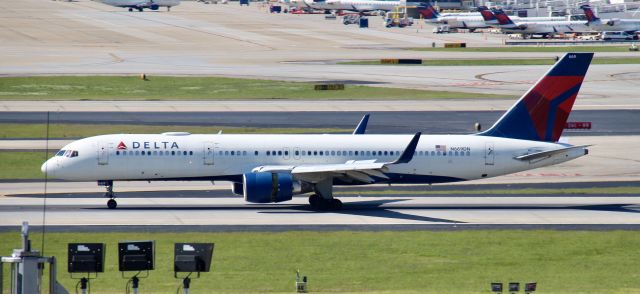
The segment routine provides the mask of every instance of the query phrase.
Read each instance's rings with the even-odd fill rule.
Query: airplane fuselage
[[[47,161],[49,177],[80,181],[113,180],[219,180],[241,181],[243,174],[255,171],[256,167],[271,166],[337,164],[349,161],[374,160],[378,162],[389,162],[398,157],[411,139],[411,135],[232,135],[222,134],[214,135],[176,134],[117,134],[91,137],[76,141],[64,147],[64,151],[77,151],[75,158],[60,154]],[[585,149],[573,150],[532,162],[515,159],[517,156],[534,152],[564,148],[565,144],[471,135],[426,135],[421,137],[413,158],[409,163],[393,165],[384,173],[389,179],[376,178],[376,182],[408,183],[435,183],[461,181],[492,177],[564,162],[585,155]]]

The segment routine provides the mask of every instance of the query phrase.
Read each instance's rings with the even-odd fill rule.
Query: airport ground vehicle
[[[357,14],[347,14],[343,16],[343,23],[344,25],[355,24],[359,24],[361,16]]]
[[[398,18],[386,17],[384,21],[384,25],[388,28],[393,27],[398,27],[402,28],[408,26],[412,26],[414,21],[413,22],[413,18]]]
[[[608,41],[611,40],[630,40],[634,39],[634,35],[628,33],[623,31],[604,31],[601,36],[602,40]]]
[[[446,33],[450,33],[451,31],[450,27],[447,25],[442,25],[438,26],[433,29],[433,33],[438,34]]]

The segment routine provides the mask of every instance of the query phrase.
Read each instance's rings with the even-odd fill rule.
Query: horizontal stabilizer
[[[525,161],[529,161],[548,157],[570,151],[572,150],[585,148],[592,145],[582,145],[580,146],[575,146],[564,148],[533,153],[522,155],[514,158],[520,160]]]

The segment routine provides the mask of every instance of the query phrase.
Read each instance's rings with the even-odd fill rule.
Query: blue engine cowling
[[[157,4],[151,4],[150,7],[151,10],[155,10],[154,11],[159,9],[159,5]]]
[[[245,201],[255,203],[266,203],[279,202],[291,200],[293,195],[299,193],[299,184],[294,180],[292,175],[288,173],[257,172],[259,173],[245,173],[243,176],[243,193]]]

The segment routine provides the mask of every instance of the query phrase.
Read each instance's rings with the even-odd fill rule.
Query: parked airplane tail
[[[495,15],[485,6],[479,6],[478,9],[484,20],[485,21],[496,21],[497,19]]]
[[[418,12],[421,14],[424,19],[435,19],[439,17],[439,13],[436,11],[434,7],[427,3],[424,3],[417,7]]]
[[[492,11],[498,21],[500,25],[511,25],[515,23],[509,18],[509,17],[502,9],[492,9]]]
[[[531,88],[488,130],[477,135],[552,142],[557,142],[561,135],[588,68],[593,57],[593,53],[567,53]]]
[[[595,14],[591,8],[590,5],[581,5],[580,8],[584,10],[585,16],[586,16],[589,23],[596,22],[600,20]]]

